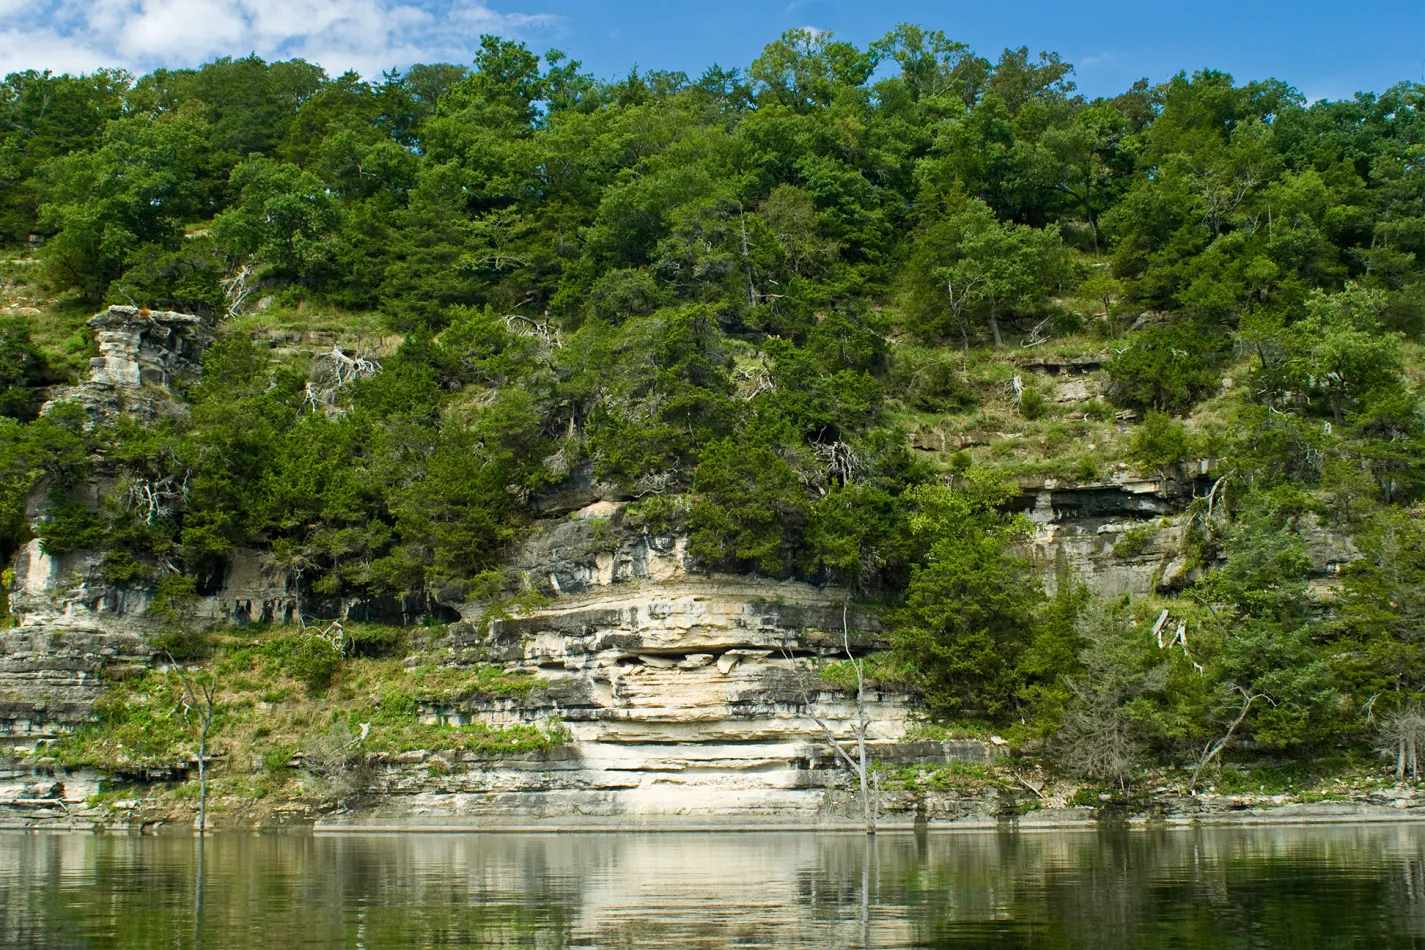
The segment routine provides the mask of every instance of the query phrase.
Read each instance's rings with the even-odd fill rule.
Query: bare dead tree
[[[254,290],[247,282],[253,271],[247,263],[243,263],[229,276],[219,281],[224,293],[224,319],[229,319],[238,315]]]
[[[1419,749],[1425,742],[1425,708],[1414,705],[1382,721],[1381,734],[1385,741],[1384,750],[1394,755],[1397,763],[1395,773],[1398,780],[1404,780],[1407,776],[1414,781],[1420,778],[1419,759]]]
[[[671,470],[654,473],[649,473],[639,476],[634,485],[634,497],[639,498],[652,494],[663,494],[676,483],[679,471],[675,468]]]
[[[1234,685],[1231,691],[1241,695],[1241,705],[1236,716],[1230,723],[1225,733],[1218,739],[1205,744],[1196,764],[1190,780],[1190,792],[1195,793],[1201,772],[1224,750],[1247,717],[1254,702],[1261,699],[1267,699],[1270,703],[1270,697],[1263,693],[1252,693],[1239,685]]]
[[[1129,779],[1136,771],[1144,756],[1145,748],[1137,727],[1123,707],[1115,702],[1118,697],[1101,695],[1092,689],[1086,678],[1078,678],[1069,682],[1070,691],[1076,701],[1064,714],[1060,728],[1054,739],[1058,760],[1070,771],[1084,776],[1112,781],[1126,790]]]
[[[824,467],[829,477],[839,481],[844,485],[848,485],[856,481],[862,466],[860,459],[852,447],[842,440],[829,443],[814,442],[811,446],[813,453]]]
[[[760,394],[776,392],[776,383],[766,365],[758,364],[750,368],[739,368],[733,375],[736,382],[739,397],[745,401],[750,401]]]
[[[168,651],[166,655],[170,665],[183,684],[185,719],[189,712],[196,712],[199,718],[199,744],[197,756],[199,773],[200,793],[198,832],[200,836],[206,833],[207,778],[206,763],[206,749],[216,707],[215,699],[217,688],[217,682],[214,676],[200,671],[195,674],[178,664],[172,653]]]
[[[371,783],[374,774],[373,763],[361,750],[373,727],[370,722],[359,722],[359,732],[353,736],[349,722],[344,717],[333,720],[326,734],[314,737],[300,753],[300,760],[305,771],[320,781],[324,797],[337,803],[359,797]]]
[[[302,408],[332,412],[336,407],[336,396],[345,388],[358,380],[373,377],[381,372],[381,365],[378,361],[360,356],[349,355],[338,346],[333,346],[332,350],[315,358],[313,362],[311,377],[306,384]]]
[[[988,296],[980,286],[988,282],[988,276],[982,272],[965,281],[957,289],[953,276],[946,279],[947,302],[953,318],[960,328],[964,350],[967,354],[970,346],[969,333],[969,319],[972,308]],[[993,327],[998,346],[998,325],[994,322]]]
[[[857,780],[859,785],[867,836],[877,833],[878,806],[874,787],[875,783],[866,738],[871,721],[865,698],[865,677],[864,660],[859,659],[852,653],[849,636],[849,599],[843,601],[842,623],[843,633],[843,650],[856,678],[856,718],[852,724],[856,755],[852,757],[826,721],[817,714],[808,681],[809,673],[785,645],[782,652],[791,665],[807,716],[820,728],[828,744]]]
[[[187,503],[189,470],[185,468],[181,474],[172,474],[156,480],[136,477],[129,485],[125,500],[128,507],[142,516],[146,524],[151,526],[160,521],[169,520]]]
[[[1040,345],[1047,342],[1049,338],[1044,335],[1044,329],[1052,318],[1047,317],[1032,328],[1029,335],[1021,345],[1022,348],[1029,348]]]

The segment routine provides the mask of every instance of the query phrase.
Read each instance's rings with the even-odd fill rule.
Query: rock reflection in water
[[[544,947],[1139,947],[1425,947],[1425,828],[1405,826],[882,836],[792,834],[584,835],[211,838],[204,848],[200,894],[198,842],[189,839],[0,835],[0,946],[20,948],[415,948],[501,946]]]

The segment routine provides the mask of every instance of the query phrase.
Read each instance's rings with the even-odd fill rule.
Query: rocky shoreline
[[[572,801],[541,811],[530,801],[476,789],[491,783],[493,760],[456,763],[452,774],[432,774],[430,757],[405,756],[406,761],[386,763],[368,791],[355,801],[320,803],[289,798],[255,802],[216,797],[209,800],[209,828],[218,832],[348,834],[463,833],[555,833],[864,832],[860,801],[841,773],[824,772],[816,809],[763,807],[742,800],[722,809],[597,813]],[[1002,830],[1039,831],[1104,827],[1167,827],[1418,822],[1425,819],[1425,789],[1413,784],[1384,784],[1332,793],[1267,794],[1183,793],[1166,789],[1120,798],[1063,785],[1014,787],[1007,770],[975,788],[882,791],[878,831],[888,833]],[[0,831],[135,834],[192,834],[197,819],[196,785],[175,774],[144,785],[106,789],[109,777],[96,771],[14,763],[0,769]],[[531,773],[549,766],[551,755],[517,756]],[[1086,797],[1102,799],[1097,806],[1083,803]]]

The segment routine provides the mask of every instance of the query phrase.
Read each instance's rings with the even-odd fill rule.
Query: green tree
[[[1001,317],[1019,314],[1039,303],[1051,286],[1065,275],[1066,259],[1057,231],[999,222],[983,202],[973,201],[957,214],[927,227],[917,240],[919,246],[912,261],[914,287],[912,328],[924,338],[935,340],[957,330],[968,347],[971,332],[987,324],[995,347],[1002,347]]]
[[[689,519],[689,552],[714,564],[750,563],[767,574],[780,574],[788,569],[806,523],[808,504],[805,489],[793,468],[768,446],[753,440],[721,439],[705,447],[693,479],[694,502]]]
[[[198,211],[201,188],[195,174],[201,141],[199,130],[184,122],[161,117],[156,120],[129,118],[110,123],[105,129],[103,145],[92,151],[76,152],[45,164],[40,192],[39,216],[43,226],[56,234],[42,250],[47,278],[60,289],[73,288],[98,301],[144,243],[174,248],[181,239],[181,226]]]
[[[1021,520],[1001,514],[996,506],[1007,498],[1006,486],[973,484],[968,492],[936,486],[922,486],[908,492],[910,536],[916,550],[902,608],[896,613],[890,662],[896,673],[922,692],[932,709],[949,714],[971,709],[999,716],[1013,707],[1017,690],[1018,659],[1029,641],[1032,619],[1042,593],[1029,574],[1027,563],[1011,551],[1025,536],[1028,528]]]

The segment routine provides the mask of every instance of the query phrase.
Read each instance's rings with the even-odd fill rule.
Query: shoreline
[[[256,835],[332,837],[422,835],[519,836],[625,834],[656,835],[715,834],[789,834],[865,835],[864,823],[857,821],[716,820],[650,816],[642,820],[589,818],[573,821],[566,818],[537,822],[500,823],[500,819],[361,822],[323,820],[249,824],[210,823],[209,836]],[[1320,803],[1189,815],[1129,815],[1121,818],[1086,814],[1044,814],[999,819],[975,818],[926,822],[896,820],[878,822],[877,835],[904,835],[1006,832],[1042,833],[1118,829],[1137,831],[1182,830],[1197,828],[1425,825],[1425,809],[1343,803]],[[181,821],[141,821],[127,822],[23,820],[0,820],[0,834],[82,834],[98,836],[196,836],[192,824]]]

